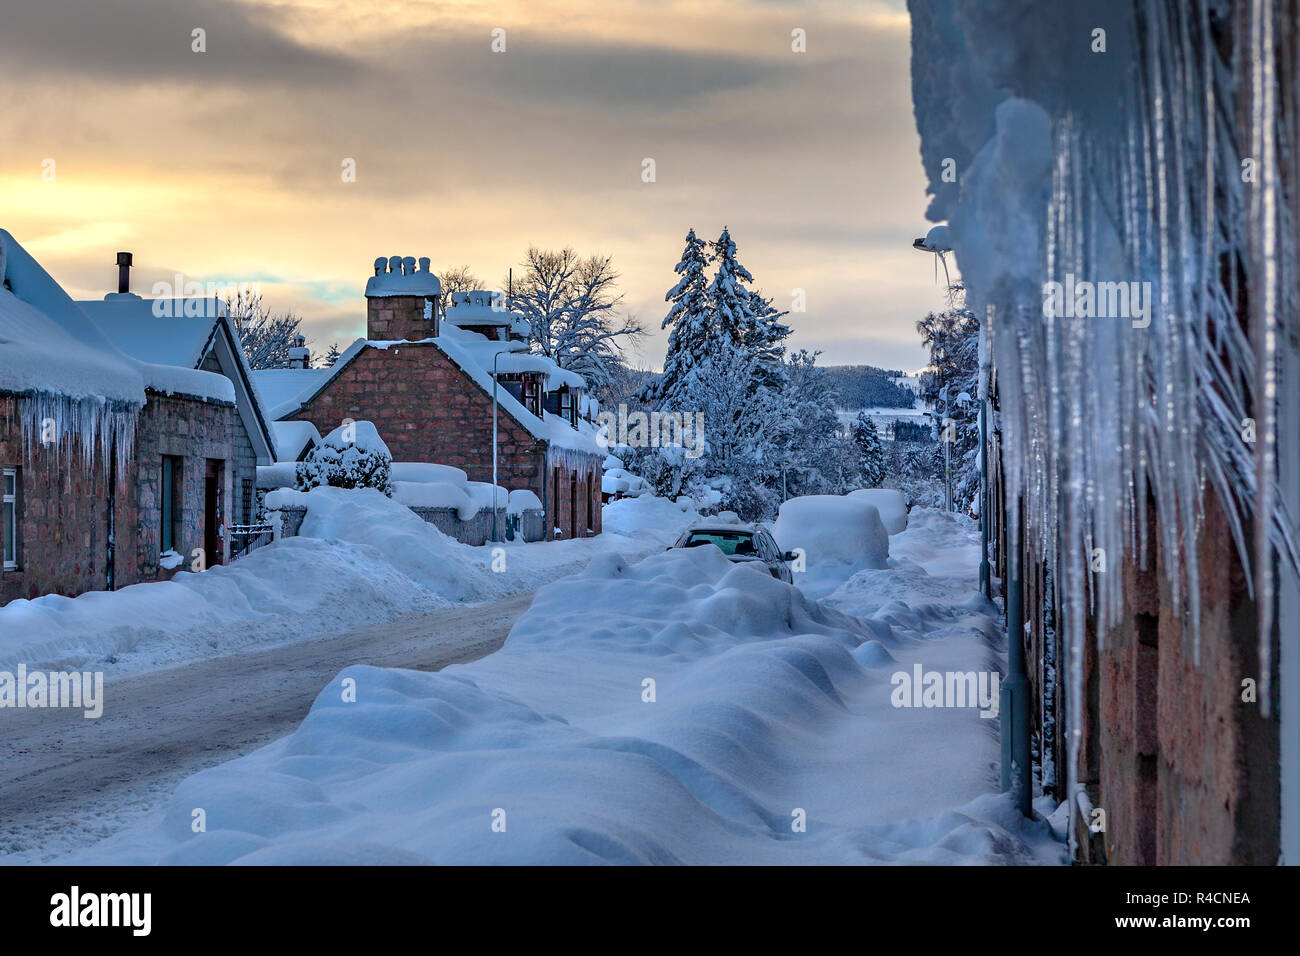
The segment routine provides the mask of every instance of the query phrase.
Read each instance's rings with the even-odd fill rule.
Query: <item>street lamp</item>
[[[492,539],[495,543],[498,539],[497,498],[498,478],[498,427],[497,423],[498,407],[498,361],[502,352],[498,351],[494,353],[492,374],[493,384],[492,448],[493,461],[492,466],[492,485],[493,489],[492,512]]]

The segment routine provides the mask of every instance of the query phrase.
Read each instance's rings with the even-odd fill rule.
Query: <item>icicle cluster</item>
[[[38,450],[49,456],[48,461],[55,467],[63,457],[78,461],[87,472],[98,458],[106,473],[111,460],[115,460],[119,474],[124,473],[134,451],[136,430],[140,409],[136,405],[91,399],[76,399],[60,394],[38,392],[17,396],[17,415],[22,436],[24,459],[32,460]]]
[[[1135,0],[1130,28],[1134,62],[1120,109],[1068,95],[1052,109],[1053,165],[1042,254],[1044,281],[1149,282],[1148,318],[1051,316],[1034,288],[1005,282],[980,292],[996,311],[988,342],[1000,392],[1007,486],[1024,494],[1024,528],[1014,507],[1008,511],[1009,546],[1014,553],[1022,537],[1055,562],[1072,702],[1081,700],[1087,616],[1096,614],[1098,639],[1123,616],[1122,554],[1147,554],[1148,500],[1154,503],[1173,603],[1180,611],[1195,663],[1200,664],[1200,576],[1197,543],[1207,493],[1218,498],[1242,561],[1254,573],[1260,620],[1260,701],[1266,714],[1269,696],[1273,554],[1295,562],[1295,549],[1273,477],[1276,464],[1276,372],[1280,316],[1295,313],[1280,307],[1296,254],[1277,183],[1279,118],[1274,89],[1274,2],[1252,0],[1247,43],[1221,57],[1219,39],[1232,25],[1214,18],[1232,14],[1211,0]],[[1077,769],[1081,714],[1070,708],[1071,774]],[[1237,87],[1249,82],[1249,125],[1237,122]],[[1111,574],[1091,573],[1095,548],[1108,557]],[[1249,327],[1239,314],[1243,300],[1249,303]],[[1242,176],[1247,157],[1255,178]]]

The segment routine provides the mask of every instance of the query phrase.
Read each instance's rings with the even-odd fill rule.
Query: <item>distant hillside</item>
[[[904,374],[897,370],[887,370],[867,365],[842,365],[838,366],[826,366],[824,370],[840,396],[841,408],[852,409],[877,407],[886,408],[912,408],[917,397],[912,391],[895,383],[890,379]]]

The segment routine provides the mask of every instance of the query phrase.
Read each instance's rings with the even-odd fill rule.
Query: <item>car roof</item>
[[[730,522],[716,522],[702,521],[692,525],[687,530],[693,532],[698,531],[739,532],[752,533],[761,530],[761,526],[746,523]]]

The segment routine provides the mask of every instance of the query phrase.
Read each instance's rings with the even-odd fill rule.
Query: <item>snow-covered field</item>
[[[667,546],[695,515],[670,502],[650,497],[622,500],[604,508],[604,534],[585,540],[504,544],[504,562],[495,561],[491,547],[469,547],[447,537],[400,504],[373,490],[348,491],[325,487],[303,496],[311,504],[299,537],[284,539],[228,566],[177,575],[170,581],[139,584],[113,592],[89,592],[74,599],[53,595],[0,606],[0,670],[12,670],[21,661],[30,668],[99,670],[118,676],[235,652],[308,640],[450,604],[484,602],[532,588],[583,567],[593,556],[614,551],[638,555]]]
[[[888,567],[855,573],[821,603],[710,548],[653,553],[637,564],[606,549],[583,571],[542,588],[500,652],[434,673],[351,666],[324,686],[300,729],[265,748],[186,779],[157,816],[67,860],[88,863],[910,863],[1061,863],[1064,854],[1045,823],[1023,821],[997,789],[997,723],[972,708],[898,708],[891,703],[891,675],[918,665],[937,670],[987,670],[999,663],[994,612],[974,591],[977,541],[972,524],[952,515],[913,512],[907,531],[891,537]]]

